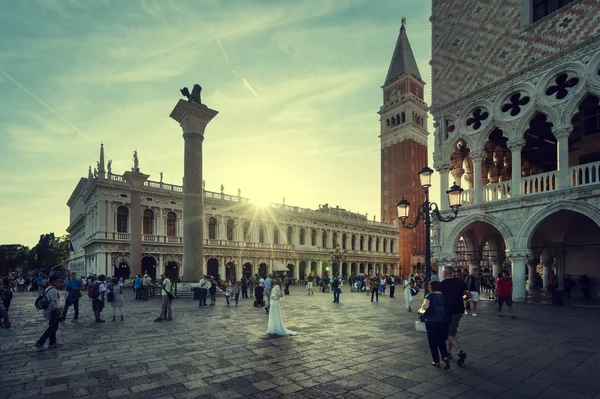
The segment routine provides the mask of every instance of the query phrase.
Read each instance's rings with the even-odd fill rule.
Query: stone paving
[[[479,317],[464,316],[458,338],[469,355],[463,369],[453,363],[450,371],[432,368],[425,335],[414,330],[415,314],[404,311],[402,296],[371,303],[364,294],[343,291],[340,304],[333,304],[331,293],[308,296],[302,288],[296,286],[281,304],[288,327],[300,333],[293,337],[271,337],[266,335],[267,313],[261,308],[253,308],[251,298],[226,308],[224,298],[218,298],[216,307],[199,308],[191,299],[174,301],[174,322],[152,323],[159,311],[159,300],[134,301],[129,291],[126,296],[126,320],[113,323],[105,312],[106,324],[94,324],[89,298],[83,296],[80,320],[62,324],[57,337],[65,344],[64,348],[38,353],[31,348],[45,327],[41,314],[33,308],[34,294],[16,292],[11,311],[13,329],[0,331],[0,398],[197,398],[276,397],[299,398],[471,398],[600,398],[600,343],[598,339],[600,309],[516,304],[517,320],[498,317],[491,302],[480,303]],[[422,301],[419,295],[414,308]]]

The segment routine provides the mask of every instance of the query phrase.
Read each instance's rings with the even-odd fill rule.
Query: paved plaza
[[[283,299],[282,306],[288,328],[300,332],[295,337],[270,337],[266,335],[267,315],[263,308],[253,308],[251,298],[226,308],[224,298],[218,298],[216,307],[199,308],[192,299],[174,301],[174,322],[153,323],[159,312],[159,300],[134,301],[129,290],[126,296],[126,320],[112,323],[105,308],[105,324],[94,324],[89,299],[84,295],[79,322],[66,321],[60,328],[58,337],[66,346],[40,353],[31,348],[46,326],[33,304],[35,294],[16,292],[11,311],[13,329],[0,331],[0,398],[195,398],[278,397],[301,398],[473,398],[600,398],[600,345],[598,335],[600,309],[526,304],[516,304],[517,320],[498,317],[491,301],[480,304],[479,317],[465,316],[458,337],[468,355],[466,365],[459,369],[453,361],[451,371],[433,369],[425,335],[414,330],[415,313],[406,314],[401,295],[393,299],[385,297],[372,304],[364,294],[342,292],[340,305],[332,304],[332,295],[319,293],[309,297],[302,288],[296,287]],[[421,304],[420,294],[414,308]]]

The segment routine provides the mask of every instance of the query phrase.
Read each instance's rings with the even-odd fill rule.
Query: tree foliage
[[[54,268],[67,262],[69,256],[68,251],[68,247],[70,239],[69,235],[64,235],[60,237],[56,237],[54,233],[41,234],[38,244],[31,248],[21,245],[0,245],[0,274],[5,274],[10,271],[15,271],[20,268],[25,271],[34,270],[49,272]]]

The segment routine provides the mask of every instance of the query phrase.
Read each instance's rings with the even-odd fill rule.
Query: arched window
[[[305,229],[303,228],[301,228],[300,231],[300,245],[306,245],[305,233]]]
[[[167,215],[167,236],[173,237],[176,236],[176,223],[177,217],[175,213],[176,212],[169,212]]]
[[[338,234],[337,232],[333,232],[333,247],[334,247],[338,244],[339,244],[338,238]]]
[[[360,251],[364,251],[364,236],[361,236],[360,239]]]
[[[394,239],[390,239],[390,253],[394,253],[394,244],[395,240]]]
[[[264,228],[262,224],[260,224],[258,229],[259,231],[259,241],[260,243],[264,243],[265,241],[265,233]]]
[[[328,236],[326,231],[323,231],[322,236],[322,248],[328,248],[328,242],[327,244],[328,238]]]
[[[290,225],[287,230],[287,243],[288,245],[292,245],[293,243],[293,229]]]
[[[311,245],[313,246],[317,246],[317,231],[314,229],[312,229],[311,232]]]
[[[389,117],[386,121],[386,128],[389,129],[390,127],[390,121]]]
[[[388,252],[387,247],[387,238],[384,238],[383,241],[383,252],[386,253]]]
[[[375,245],[375,252],[379,252],[380,250],[379,243],[380,245],[380,239],[378,238],[376,238]]]
[[[209,239],[216,239],[216,233],[217,221],[214,217],[210,217],[212,218],[209,218],[208,231]]]
[[[351,248],[352,250],[356,250],[356,236],[353,234],[351,238]]]
[[[151,235],[153,234],[153,230],[154,212],[149,209],[145,209],[143,213],[143,234],[147,235]]]
[[[346,250],[346,243],[347,237],[345,233],[342,236],[342,249]]]
[[[395,127],[396,125],[396,120],[394,116],[392,116],[391,121],[391,127]]]
[[[405,112],[402,112],[401,115],[401,123],[405,123],[406,121],[406,116]]]
[[[372,237],[368,237],[368,249],[367,249],[370,253],[372,250]]]
[[[233,241],[234,239],[234,221],[231,219],[230,218],[227,222],[227,240],[229,241]]]
[[[117,210],[117,232],[123,233],[127,233],[128,231],[128,220],[129,212],[128,208],[124,206],[120,206]]]
[[[244,221],[243,230],[244,240],[247,242],[249,242],[251,237],[250,236],[250,224],[247,220],[245,223]]]
[[[279,229],[276,225],[273,230],[273,238],[274,244],[280,244],[279,239]]]

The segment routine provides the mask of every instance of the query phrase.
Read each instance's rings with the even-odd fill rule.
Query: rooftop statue
[[[195,84],[191,93],[191,95],[188,88],[186,87],[180,90],[182,95],[186,97],[187,97],[188,101],[192,103],[202,104],[201,101],[201,94],[202,88],[199,84]]]

